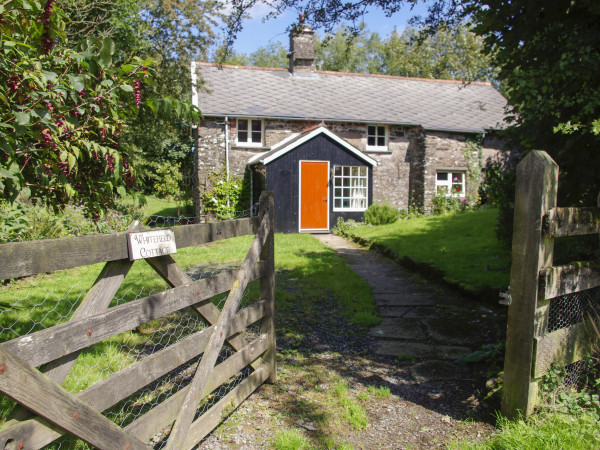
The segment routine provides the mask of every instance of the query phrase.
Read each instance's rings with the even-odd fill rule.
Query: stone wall
[[[389,127],[388,142],[388,150],[384,152],[366,150],[367,142],[367,124],[331,122],[324,124],[328,129],[379,162],[373,173],[373,198],[375,202],[387,203],[401,209],[406,209],[411,205],[428,212],[435,192],[436,171],[442,169],[466,170],[469,162],[465,156],[465,147],[468,135],[453,133],[425,131],[419,127],[409,127],[393,126]],[[202,206],[199,201],[199,193],[210,187],[209,173],[224,170],[225,164],[225,126],[224,117],[205,121],[198,129],[197,176],[195,183],[198,191],[195,195],[196,203],[196,214],[202,214]],[[290,136],[319,123],[314,121],[265,120],[264,131],[264,147],[252,148],[236,146],[236,119],[229,119],[229,160],[230,174],[235,177],[241,177],[244,173],[248,160],[257,153],[261,153]],[[501,153],[501,140],[486,139],[482,151],[484,165],[486,159],[498,158]],[[474,185],[466,188],[477,189]]]

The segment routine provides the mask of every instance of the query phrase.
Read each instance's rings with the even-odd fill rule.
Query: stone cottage
[[[291,204],[283,213],[294,217],[279,217],[276,223],[278,231],[315,231],[333,226],[337,217],[358,218],[372,202],[387,203],[401,209],[412,207],[428,211],[435,194],[463,197],[478,186],[480,166],[492,158],[504,158],[502,144],[494,132],[503,128],[506,100],[490,83],[441,80],[317,71],[315,61],[314,33],[311,27],[300,23],[290,33],[289,69],[272,69],[218,65],[200,62],[192,62],[193,101],[201,110],[205,120],[197,129],[197,150],[195,155],[194,192],[196,215],[204,212],[199,194],[208,187],[211,172],[223,170],[235,177],[250,173],[253,183],[253,197],[263,188],[275,190],[275,201]],[[327,204],[328,224],[302,226],[300,219],[302,208],[302,179],[306,188],[313,176],[326,178],[324,191],[318,201]],[[327,163],[308,178],[309,165],[305,163],[303,179],[302,163],[309,161]],[[277,191],[285,193],[285,198],[277,198]],[[312,208],[305,207],[305,217]],[[285,155],[286,162],[276,160]]]

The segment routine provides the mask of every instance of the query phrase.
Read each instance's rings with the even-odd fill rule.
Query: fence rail
[[[597,208],[557,208],[558,166],[544,151],[533,151],[517,166],[517,178],[510,286],[511,302],[508,315],[502,408],[504,415],[513,419],[521,414],[530,415],[539,400],[539,384],[552,365],[568,366],[581,360],[598,346],[598,335],[593,333],[589,321],[593,319],[587,312],[594,308],[586,305],[587,297],[583,300],[579,297],[594,292],[596,303],[600,306],[600,265],[596,262],[585,262],[563,266],[553,266],[554,238],[600,233],[600,200]]]
[[[169,449],[192,448],[263,382],[275,380],[273,200],[270,193],[263,193],[260,202],[259,217],[214,223],[178,226],[172,228],[178,249],[245,235],[255,236],[239,268],[224,269],[207,278],[193,279],[169,254],[145,260],[171,288],[109,307],[132,267],[127,248],[127,233],[1,244],[0,260],[11,263],[0,266],[0,279],[11,279],[102,262],[107,262],[94,283],[66,322],[21,335],[0,344],[0,392],[18,403],[0,429],[0,448],[12,444],[20,448],[41,448],[68,433],[99,448],[147,448],[148,442]],[[163,336],[154,336],[154,343],[126,344],[122,348],[136,347],[138,357],[107,377],[76,393],[67,391],[62,385],[79,359],[89,356],[91,349],[145,326],[158,328],[157,319],[165,329],[176,328],[185,321],[192,323],[181,328],[175,341],[163,345]],[[248,284],[259,279],[259,299],[246,298]],[[215,296],[226,293],[227,297],[221,310],[215,303]],[[141,413],[124,418],[126,408],[141,409]],[[225,386],[225,390],[208,407],[208,399]],[[147,408],[144,396],[160,399]],[[138,223],[130,231],[143,231]],[[206,324],[198,325],[198,317]]]

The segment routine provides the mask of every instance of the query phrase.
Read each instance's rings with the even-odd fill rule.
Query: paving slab
[[[335,235],[322,234],[314,236],[333,249],[348,262],[351,268],[369,284],[382,321],[379,325],[370,329],[370,335],[377,339],[376,354],[397,357],[404,356],[435,360],[432,364],[419,366],[415,371],[414,378],[423,381],[437,377],[441,379],[456,376],[458,366],[449,363],[439,364],[439,361],[455,360],[473,350],[469,347],[473,342],[473,314],[458,304],[456,296],[450,295],[438,286],[420,283],[415,276],[390,259],[361,247],[354,243]],[[428,378],[422,373],[429,371]]]
[[[373,336],[385,339],[398,339],[421,340],[427,338],[427,337],[422,324],[419,320],[396,318],[384,318],[381,323],[381,324],[372,328],[369,333]]]

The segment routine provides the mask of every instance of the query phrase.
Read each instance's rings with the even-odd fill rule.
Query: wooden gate
[[[150,439],[172,424],[165,449],[192,448],[259,386],[265,381],[275,381],[274,278],[273,203],[272,193],[262,193],[260,201],[259,217],[204,224],[171,227],[178,248],[193,246],[238,236],[256,234],[239,269],[225,270],[211,277],[193,281],[169,255],[145,259],[172,289],[108,308],[110,303],[133,263],[129,258],[127,232],[112,234],[0,244],[0,280],[21,277],[102,262],[107,262],[98,278],[68,322],[0,343],[0,392],[19,403],[0,430],[0,448],[41,448],[68,432],[98,448],[145,449]],[[185,308],[191,308],[208,324],[203,329],[140,360],[76,394],[70,393],[61,386],[82,350],[111,337]],[[137,391],[202,354],[189,384],[122,428],[102,413]],[[244,380],[197,418],[197,408],[202,400],[242,369],[248,370]],[[248,282],[260,279],[260,299],[250,306],[237,310]],[[249,344],[241,332],[254,323],[260,323],[258,335]],[[215,367],[219,353],[225,343],[235,352]],[[211,301],[211,297],[229,291],[221,311]],[[139,226],[129,231],[141,231]]]
[[[572,294],[590,292],[600,286],[600,270],[597,263],[585,262],[563,266],[553,266],[554,239],[559,237],[600,233],[600,203],[598,208],[557,208],[558,165],[543,151],[533,151],[524,158],[517,168],[517,176],[510,290],[511,302],[509,306],[504,373],[502,406],[503,414],[510,418],[517,418],[521,414],[530,415],[539,399],[539,383],[554,362],[564,367],[577,362],[598,345],[598,336],[594,330],[585,306],[575,313]],[[596,292],[597,301],[600,305],[600,292]],[[570,308],[570,314],[565,314],[560,311]],[[550,322],[558,322],[554,327]]]

